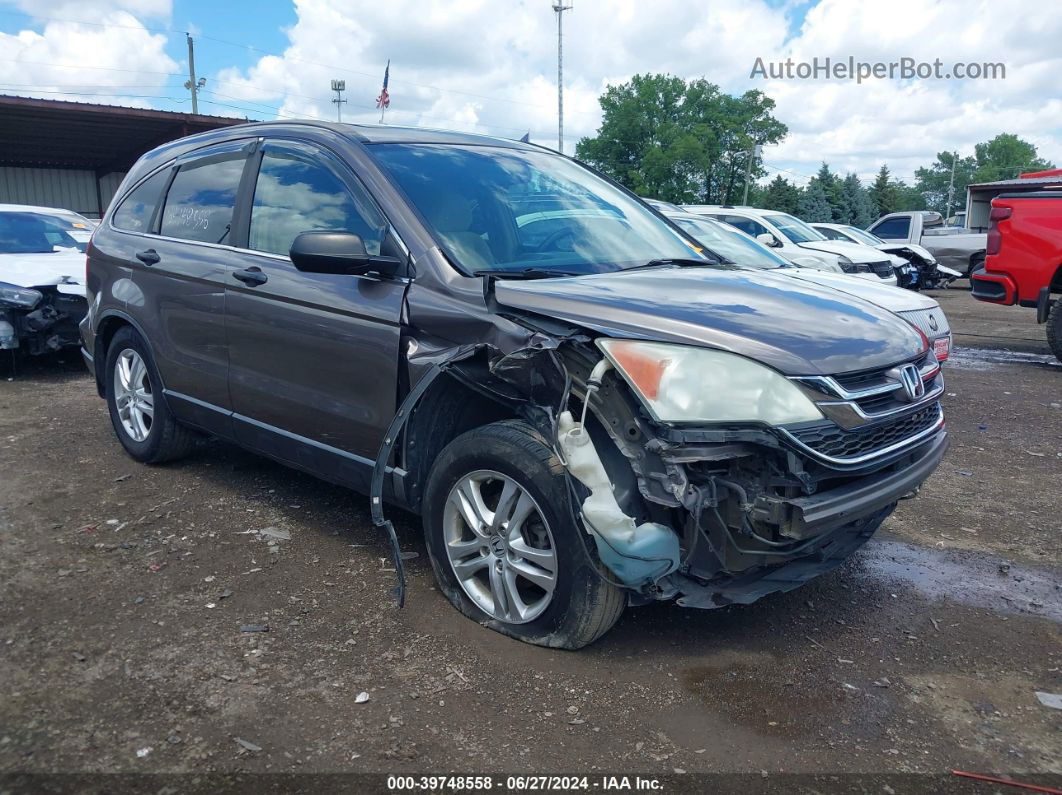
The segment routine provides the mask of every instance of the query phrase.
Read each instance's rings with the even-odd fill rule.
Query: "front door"
[[[248,219],[246,250],[241,253],[241,269],[232,274],[225,299],[230,362],[230,387],[237,438],[244,444],[358,488],[367,488],[371,465],[396,408],[401,309],[408,280],[364,275],[310,274],[296,270],[287,254],[298,233],[318,229],[349,231],[362,237],[370,254],[379,254],[389,223],[350,170],[329,152],[298,141],[268,140],[256,156],[259,165]]]

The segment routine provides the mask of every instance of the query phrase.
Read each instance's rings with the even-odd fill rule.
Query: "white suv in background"
[[[785,258],[799,265],[837,272],[842,272],[870,280],[876,283],[895,286],[897,282],[897,268],[910,267],[906,261],[865,245],[830,240],[801,220],[787,213],[746,207],[734,207],[707,205],[685,205],[686,211],[728,223],[774,249]],[[809,259],[826,264],[815,266]]]

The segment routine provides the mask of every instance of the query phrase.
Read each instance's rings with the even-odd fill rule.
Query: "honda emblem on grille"
[[[923,381],[918,367],[913,364],[907,364],[899,369],[899,379],[902,387],[909,401],[913,402],[923,397],[925,393],[925,385]]]
[[[937,321],[931,313],[928,317],[928,323],[931,329],[935,331],[938,330],[938,325]]]

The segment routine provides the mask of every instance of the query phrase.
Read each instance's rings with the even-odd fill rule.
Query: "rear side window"
[[[346,231],[361,236],[369,255],[378,255],[387,226],[385,219],[363,193],[353,191],[327,163],[322,153],[319,158],[295,149],[269,148],[264,152],[257,179],[251,211],[248,247],[254,250],[287,256],[295,237],[302,232],[314,230]]]
[[[229,243],[236,197],[246,158],[243,153],[218,158],[211,158],[182,165],[174,178],[165,200],[160,231],[163,236],[212,243]]]
[[[873,234],[881,238],[904,239],[908,238],[910,227],[910,217],[895,217],[884,221],[872,229]]]
[[[151,221],[156,207],[170,173],[169,169],[165,169],[143,182],[130,193],[125,198],[115,212],[112,221],[113,225],[118,229],[136,232],[148,232]]]

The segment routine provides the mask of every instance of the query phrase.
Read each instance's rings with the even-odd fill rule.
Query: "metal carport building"
[[[66,208],[90,217],[100,217],[128,169],[145,152],[163,143],[194,133],[246,122],[240,119],[117,106],[6,96],[0,96],[0,203],[14,203]]]

